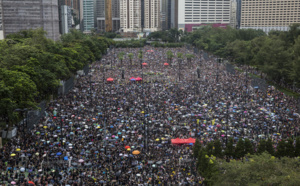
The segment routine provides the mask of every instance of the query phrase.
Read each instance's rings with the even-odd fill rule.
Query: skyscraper
[[[161,29],[164,30],[168,30],[172,28],[177,28],[178,26],[178,0],[161,0]],[[176,25],[175,23],[176,21]]]
[[[124,33],[125,32],[139,32],[142,30],[141,27],[141,0],[120,0],[120,26]]]
[[[152,32],[157,31],[161,29],[161,25],[160,8],[160,0],[144,0],[144,31],[147,31]]]
[[[230,21],[230,26],[235,29],[237,28],[237,4],[236,0],[232,0],[231,5]]]
[[[0,1],[0,40],[4,39],[3,26],[3,21],[2,14],[3,16],[2,9],[2,4],[1,0]]]
[[[242,29],[246,28],[261,29],[268,33],[269,31],[274,30],[278,30],[287,31],[290,25],[294,23],[300,23],[300,0],[243,0],[241,4],[241,19],[240,28]]]
[[[96,0],[96,21],[97,29],[100,31],[118,31],[120,28],[120,0]]]
[[[168,26],[167,21],[168,23],[168,0],[161,0],[161,10],[160,14],[161,18],[161,29],[164,30],[168,30]]]
[[[83,32],[86,33],[90,33],[93,28],[94,30],[94,0],[83,0]]]
[[[58,4],[58,0],[49,0],[45,1],[35,0],[21,0],[17,1],[7,0],[2,0],[2,27],[3,35],[6,36],[9,34],[15,33],[22,30],[34,29],[39,28],[43,28],[47,33],[47,37],[54,40],[58,40],[60,36],[59,31],[59,25]]]
[[[69,31],[72,27],[72,9],[71,7],[66,5],[62,5],[61,10],[61,24],[62,34],[70,33],[69,32]]]
[[[236,13],[237,19],[236,17],[237,23],[237,28],[240,28],[241,14],[241,4],[242,0],[238,0],[236,1],[237,3],[237,9]]]
[[[231,0],[219,0],[215,1],[209,0],[179,0],[178,3],[178,17],[178,27],[182,30],[191,31],[197,28],[202,25],[211,24],[215,27],[226,27],[230,22]]]

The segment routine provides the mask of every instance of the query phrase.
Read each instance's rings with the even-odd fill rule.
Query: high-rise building
[[[72,27],[72,8],[66,5],[62,5],[61,10],[61,24],[62,34],[70,33],[69,32],[69,31]]]
[[[300,0],[243,0],[241,6],[241,19],[240,28],[243,29],[248,28],[257,29],[261,29],[268,33],[268,32],[272,30],[276,30],[287,31],[290,25],[294,23],[300,23]]]
[[[161,23],[161,29],[164,30],[168,30],[167,19],[168,19],[167,14],[168,16],[168,0],[161,0],[161,8],[160,12],[161,20],[160,19]]]
[[[94,30],[94,0],[83,0],[83,32],[86,33],[90,33],[93,28]]]
[[[237,28],[240,28],[241,18],[241,4],[242,0],[236,0],[237,4],[236,16],[237,24]]]
[[[96,0],[96,21],[97,29],[100,31],[111,31],[116,32],[114,31],[119,31],[120,27],[120,0]]]
[[[178,25],[179,29],[188,31],[192,31],[198,28],[203,25],[211,24],[215,27],[225,27],[230,24],[230,22],[231,0],[213,0],[215,1],[209,0],[179,0],[178,3],[178,17]]]
[[[160,0],[144,0],[144,31],[152,32],[157,31],[161,29],[161,25],[160,8]]]
[[[230,21],[230,26],[235,29],[237,28],[237,4],[236,0],[232,0],[231,4],[231,8]]]
[[[0,1],[0,40],[4,39],[3,26],[3,24],[2,19],[3,21],[2,14],[3,16],[2,11],[2,4],[1,0]]]
[[[47,32],[47,37],[54,40],[58,40],[60,38],[59,27],[58,0],[49,0],[45,1],[37,0],[20,0],[16,1],[8,0],[2,0],[2,26],[3,32],[4,37],[10,34],[18,32],[18,31],[31,29],[42,28]]]
[[[141,25],[141,0],[120,0],[120,26],[122,31],[125,32],[139,32],[142,30]]]
[[[169,7],[170,10],[168,14],[169,14],[169,18],[168,20],[170,21],[168,21],[170,25],[170,28],[177,28],[178,30],[178,0],[169,0],[169,2],[170,6],[169,4],[170,9]]]

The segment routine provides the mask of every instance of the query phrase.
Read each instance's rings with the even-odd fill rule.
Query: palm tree
[[[119,60],[120,58],[121,63],[121,67],[123,67],[123,61],[125,52],[124,54],[124,52],[120,52],[118,55]]]
[[[138,55],[139,60],[140,58],[141,69],[142,67],[142,63],[143,55],[141,49]]]
[[[172,51],[168,50],[170,51],[167,51],[167,57],[169,61],[170,65],[172,60],[172,59],[174,55],[173,55]]]
[[[189,64],[191,63],[191,59],[195,57],[193,54],[186,54],[187,62],[188,60]]]
[[[132,66],[133,53],[129,53],[128,56],[130,60],[130,66]]]

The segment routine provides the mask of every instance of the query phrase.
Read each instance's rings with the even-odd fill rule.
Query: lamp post
[[[25,112],[25,117],[23,119],[23,129],[22,132],[23,130],[24,141],[25,139],[25,133],[27,126],[27,119],[28,111],[27,113],[28,109],[26,108],[22,109],[18,108],[13,111],[15,112],[21,112],[22,117]],[[24,121],[24,120],[26,120],[26,126]],[[26,142],[23,142],[23,145],[26,145],[24,143]],[[8,130],[7,133],[8,135]]]
[[[227,147],[228,139],[228,133],[227,135],[228,127],[229,122],[228,124],[229,120],[229,104],[231,103],[227,102],[227,117],[226,130],[226,145]]]
[[[90,88],[90,95],[92,91],[91,78],[92,76],[90,72],[89,74],[89,78]]]
[[[181,59],[179,59],[178,62],[178,77],[180,82],[180,71],[181,67],[180,69]]]

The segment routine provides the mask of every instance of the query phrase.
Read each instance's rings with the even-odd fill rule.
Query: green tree
[[[172,51],[168,50],[170,51],[167,51],[166,55],[167,53],[167,59],[168,59],[170,64],[171,64],[173,56],[174,56]]]
[[[214,143],[215,142],[211,141],[207,143],[206,146],[205,151],[206,151],[208,156],[209,156],[213,155],[214,147]]]
[[[128,56],[130,60],[130,66],[132,66],[133,53],[129,53]]]
[[[197,138],[196,141],[193,147],[193,155],[195,158],[198,157],[199,152],[202,147],[201,148],[201,144],[199,140]]]
[[[258,153],[260,154],[266,151],[266,140],[262,139],[263,140],[260,140],[258,145],[257,152]]]
[[[240,138],[237,143],[235,150],[235,153],[234,154],[236,158],[240,158],[244,157],[245,153],[245,144],[243,139],[241,138]]]
[[[213,155],[219,158],[222,158],[223,157],[222,150],[222,144],[220,140],[215,140],[214,143],[214,148]]]
[[[286,151],[285,154],[287,156],[293,158],[291,157],[295,157],[295,148],[293,144],[293,140],[290,138],[289,138],[286,143],[285,146],[286,144],[285,151]]]
[[[286,147],[285,142],[286,141],[282,140],[278,142],[277,148],[276,157],[282,157],[286,156],[285,145]]]
[[[296,138],[295,151],[295,156],[298,157],[300,156],[300,137],[298,137]]]
[[[269,138],[266,142],[265,148],[268,153],[272,155],[276,154],[275,153],[272,140]]]
[[[214,181],[211,185],[273,185],[298,185],[300,179],[299,175],[300,171],[299,159],[285,158],[278,159],[274,157],[267,153],[263,153],[260,155],[254,155],[249,157],[248,161],[232,161],[229,163],[227,163],[223,160],[219,160],[219,163],[216,164],[221,172],[210,179]]]
[[[229,157],[233,157],[234,156],[235,148],[233,145],[234,143],[233,138],[229,138],[228,141],[228,142],[225,149],[225,155]]]
[[[249,154],[247,153],[252,154],[254,153],[253,145],[249,139],[247,137],[244,142],[244,146],[245,150],[244,148],[244,154]]]
[[[118,55],[118,57],[121,62],[121,67],[123,67],[123,61],[125,52],[124,54],[124,52],[120,52]]]

